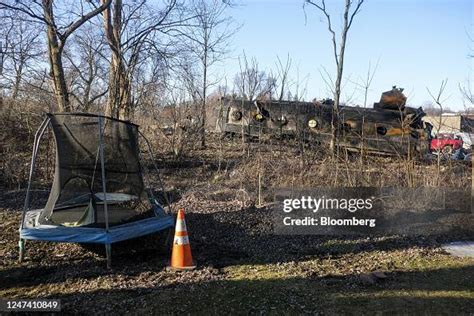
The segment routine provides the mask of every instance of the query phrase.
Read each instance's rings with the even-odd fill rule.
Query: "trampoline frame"
[[[29,173],[27,189],[25,200],[23,208],[19,233],[19,262],[23,261],[25,253],[25,240],[35,240],[63,242],[103,243],[105,246],[107,262],[107,267],[111,268],[111,244],[117,242],[142,236],[163,230],[174,226],[174,220],[170,215],[166,214],[160,218],[155,214],[155,216],[110,227],[108,214],[105,169],[103,135],[105,126],[104,119],[108,119],[121,122],[127,124],[137,125],[133,123],[105,116],[88,113],[58,113],[58,115],[76,115],[94,117],[98,118],[99,128],[99,153],[101,166],[102,186],[104,197],[103,201],[105,221],[105,228],[79,227],[67,227],[59,225],[40,225],[34,228],[25,228],[24,225],[27,213],[41,212],[43,210],[30,210],[31,189],[40,143],[43,136],[51,121],[51,117],[46,117],[39,127],[34,136],[33,151]],[[147,145],[149,154],[154,168],[157,173],[159,182],[164,195],[167,206],[169,212],[171,212],[170,202],[165,191],[150,143],[141,131],[137,129],[138,135],[142,137]],[[154,202],[159,206],[152,192],[150,192]],[[51,234],[53,228],[55,234]],[[141,230],[135,228],[146,228]]]

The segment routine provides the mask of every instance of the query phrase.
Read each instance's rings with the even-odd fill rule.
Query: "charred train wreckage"
[[[419,155],[428,152],[431,132],[431,125],[423,122],[422,117],[426,115],[421,108],[406,107],[406,97],[403,93],[403,89],[394,87],[391,90],[383,93],[379,102],[374,103],[373,108],[366,108],[347,106],[338,106],[335,123],[336,129],[336,146],[352,151],[362,151],[390,155]],[[328,99],[321,101],[308,102],[267,100],[250,102],[245,100],[225,99],[219,126],[222,133],[227,136],[238,136],[242,134],[246,137],[255,138],[266,137],[302,139],[307,142],[323,145],[329,145],[333,136],[331,124],[333,116],[334,104],[332,100]]]

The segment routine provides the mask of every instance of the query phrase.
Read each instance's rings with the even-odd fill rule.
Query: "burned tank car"
[[[310,131],[308,123],[311,120],[315,121],[314,126],[320,128],[325,127],[330,129],[331,109],[328,108],[317,107],[315,103],[307,102],[283,101],[272,101],[274,100],[262,101],[225,100],[221,127],[221,131],[226,135],[239,135],[243,132],[246,137],[253,137],[272,136],[278,138],[293,138],[300,136],[306,137]]]
[[[375,152],[383,154],[398,154],[402,155],[415,154],[426,154],[429,150],[429,140],[431,132],[429,125],[424,125],[422,117],[426,115],[421,108],[406,107],[406,97],[403,93],[403,89],[394,86],[392,89],[383,93],[379,102],[373,104],[373,108],[365,108],[341,106],[339,112],[339,135],[338,139],[340,146],[359,151],[362,149],[369,152]]]
[[[346,106],[338,107],[337,134],[337,145],[352,151],[361,151],[385,154],[395,154],[406,155],[410,153],[426,153],[429,148],[429,127],[424,126],[421,119],[425,114],[421,108],[417,109],[405,106],[406,98],[403,94],[403,90],[393,86],[392,90],[383,93],[380,102],[374,104],[374,108],[365,108]],[[327,99],[322,101],[310,102],[280,101],[257,101],[253,102],[238,100],[226,100],[225,104],[221,129],[226,135],[240,135],[242,131],[248,137],[274,136],[282,138],[302,137],[306,140],[320,144],[329,144],[332,138],[331,125],[333,106],[332,100]]]

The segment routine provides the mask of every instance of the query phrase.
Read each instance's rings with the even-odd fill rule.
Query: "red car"
[[[453,134],[445,133],[441,133],[437,135],[437,137],[432,139],[430,144],[430,148],[432,152],[436,152],[441,151],[441,152],[446,154],[450,154],[454,151],[460,149],[463,145],[463,141],[461,137],[460,136],[456,136]]]

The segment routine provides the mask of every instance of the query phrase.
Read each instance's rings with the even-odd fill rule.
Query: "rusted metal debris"
[[[429,152],[429,141],[431,133],[431,125],[423,122],[421,117],[426,116],[422,108],[406,107],[406,97],[403,93],[403,89],[393,87],[392,90],[383,93],[379,102],[373,104],[373,108],[366,108],[346,106],[340,106],[335,114],[336,120],[337,146],[354,151],[363,151],[385,154],[423,154]],[[286,101],[276,101],[272,100],[251,102],[242,100],[226,99],[224,105],[220,126],[222,133],[229,135],[239,135],[243,134],[248,137],[274,136],[280,138],[298,138],[324,145],[328,145],[332,137],[331,123],[333,115],[333,101],[329,99],[312,102]]]

